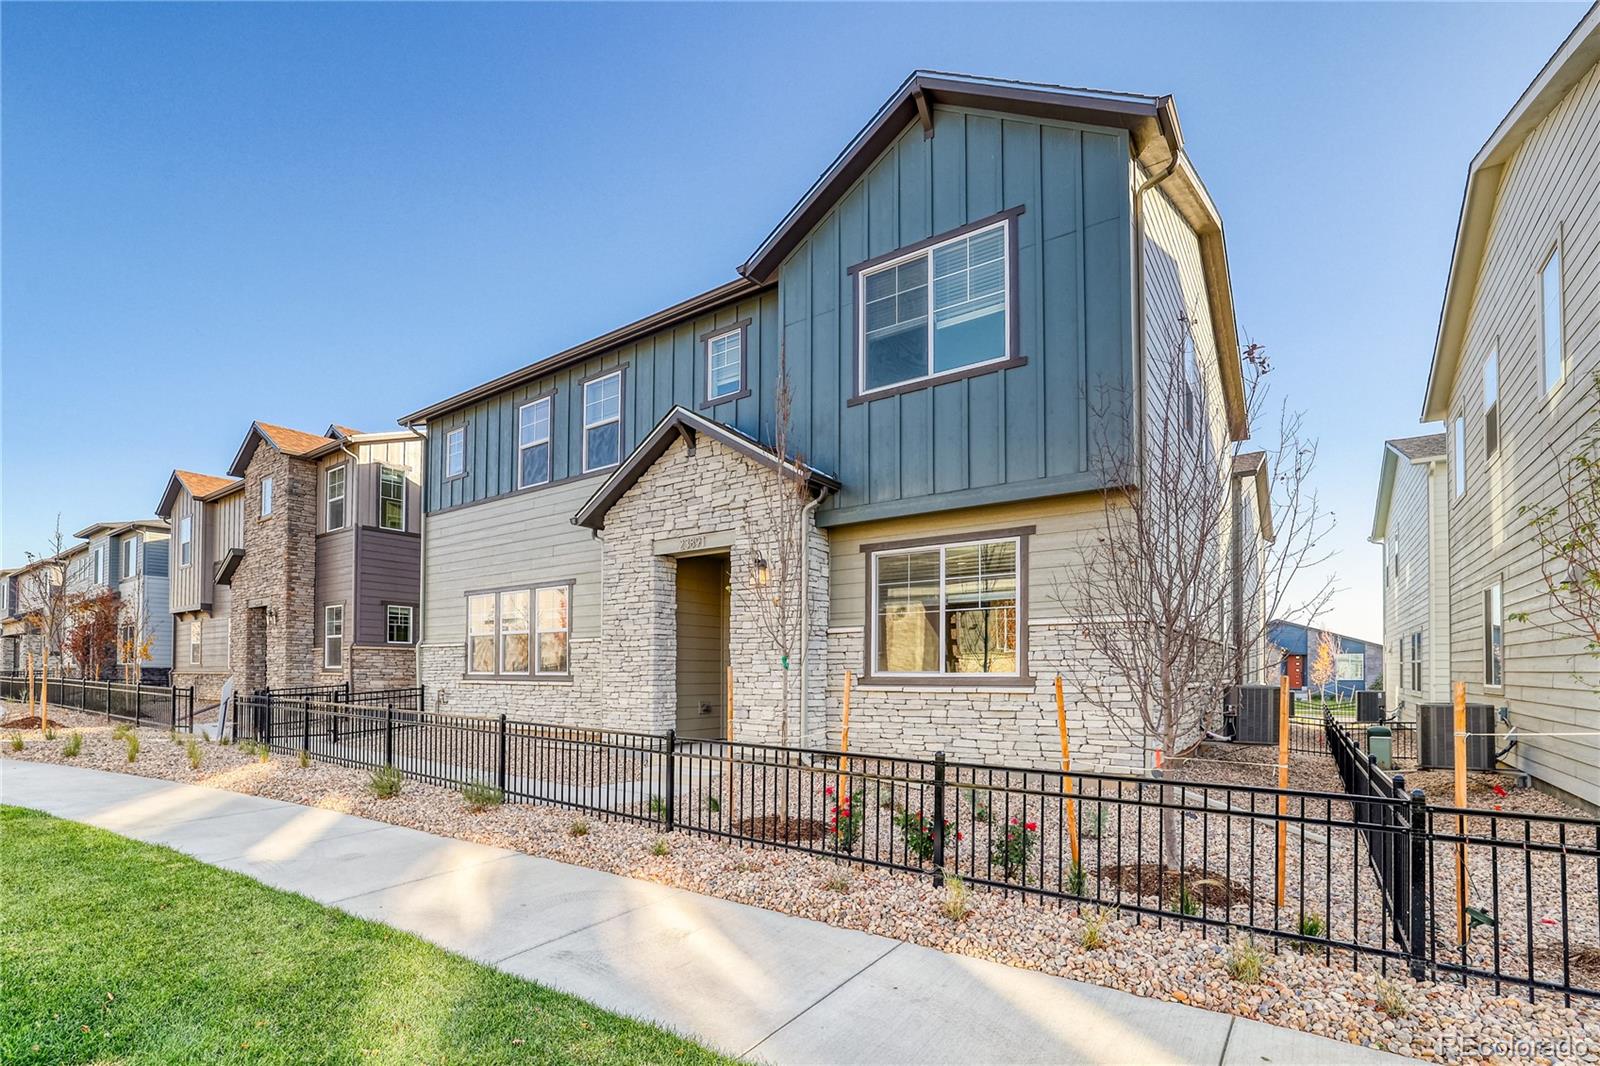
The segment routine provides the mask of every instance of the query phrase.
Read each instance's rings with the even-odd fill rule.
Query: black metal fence
[[[1311,717],[1305,710],[1297,709],[1290,719],[1290,753],[1336,755],[1325,724],[1330,719],[1350,736],[1360,750],[1368,750],[1367,735],[1369,731],[1379,726],[1389,730],[1392,758],[1396,765],[1414,769],[1417,765],[1419,746],[1417,723],[1390,719],[1380,723],[1357,722],[1327,714]]]
[[[66,677],[50,677],[44,685],[37,677],[32,684],[35,698],[43,694],[47,683],[48,705],[103,715],[110,719],[145,725],[192,729],[194,713],[194,691],[192,687],[179,688]],[[29,683],[26,675],[0,675],[0,698],[21,703],[28,701]]]
[[[365,706],[382,709],[391,707],[398,711],[414,714],[425,709],[425,688],[421,686],[410,688],[401,688],[377,690],[345,691],[343,695],[335,697],[335,701],[347,704]]]

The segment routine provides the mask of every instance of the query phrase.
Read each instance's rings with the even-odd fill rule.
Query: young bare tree
[[[19,584],[19,599],[25,623],[39,636],[43,658],[39,668],[44,669],[53,662],[59,670],[73,613],[66,572],[66,561],[62,558],[68,546],[60,527],[60,519],[58,514],[53,533],[47,540],[45,553],[27,552],[26,559],[29,567]]]
[[[1102,512],[1081,572],[1065,575],[1056,589],[1066,614],[1080,618],[1079,635],[1095,664],[1073,667],[1080,699],[1103,712],[1107,720],[1144,751],[1153,746],[1169,761],[1200,736],[1235,675],[1238,661],[1230,647],[1266,648],[1268,619],[1287,616],[1315,618],[1334,591],[1333,578],[1315,576],[1331,554],[1318,546],[1334,523],[1310,485],[1317,445],[1304,435],[1302,419],[1283,406],[1278,417],[1277,440],[1265,449],[1270,472],[1273,539],[1252,556],[1251,604],[1229,616],[1235,595],[1235,573],[1226,546],[1233,535],[1233,459],[1245,444],[1228,445],[1209,417],[1200,369],[1195,364],[1187,319],[1179,319],[1162,344],[1151,346],[1142,411],[1134,395],[1108,395],[1098,408],[1096,423],[1109,429],[1091,445],[1091,464],[1104,486]],[[1269,364],[1262,346],[1251,344],[1243,355],[1247,415],[1254,419],[1266,403]]]

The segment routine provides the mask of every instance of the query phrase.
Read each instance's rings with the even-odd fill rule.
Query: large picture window
[[[1018,639],[1021,538],[1011,538],[883,550],[872,554],[872,627],[871,670],[878,675],[946,676],[963,675],[1016,675],[1021,672]]]
[[[1012,327],[1014,283],[1011,264],[1012,216],[1009,211],[1006,216],[915,247],[907,253],[858,267],[857,280],[859,362],[857,388],[859,396],[923,380],[933,380],[1013,358]]]
[[[469,594],[467,598],[467,674],[521,678],[549,675],[565,675],[569,672],[570,585],[564,584]]]
[[[582,468],[585,472],[615,465],[621,460],[621,408],[622,374],[620,370],[589,381],[583,385],[584,426]]]
[[[327,469],[325,484],[325,528],[330,531],[344,528],[346,521],[346,489],[347,467],[344,463]]]
[[[383,530],[404,531],[406,523],[405,505],[406,483],[405,470],[396,467],[384,466],[380,469],[379,484],[379,524]]]

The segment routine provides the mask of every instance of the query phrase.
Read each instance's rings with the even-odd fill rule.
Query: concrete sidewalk
[[[934,950],[650,883],[294,804],[133,776],[0,759],[0,802],[33,808],[165,846],[358,915],[410,931],[448,950],[571,993],[610,1010],[657,1023],[734,1055],[771,1062],[1284,1063],[1379,1063],[1405,1060],[1299,1032]]]

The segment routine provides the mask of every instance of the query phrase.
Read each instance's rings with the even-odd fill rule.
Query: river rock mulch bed
[[[1226,970],[1229,947],[1220,937],[1171,922],[1136,921],[1107,911],[1039,903],[1009,892],[973,890],[967,917],[954,921],[941,911],[948,893],[925,878],[790,851],[740,846],[685,833],[663,835],[648,825],[606,820],[561,808],[516,804],[473,813],[455,791],[407,781],[399,795],[382,801],[368,794],[366,773],[276,755],[264,761],[253,750],[200,742],[201,767],[190,769],[184,744],[155,729],[141,729],[139,756],[130,764],[126,745],[98,718],[67,712],[50,742],[35,731],[0,736],[0,755],[10,759],[79,765],[219,788],[329,809],[656,882],[967,955],[1237,1015],[1425,1059],[1476,1062],[1528,1061],[1513,1052],[1531,1048],[1534,1061],[1600,1063],[1600,1003],[1563,1007],[1556,996],[1541,996],[1536,1003],[1448,983],[1413,983],[1393,966],[1386,979],[1368,962],[1358,970],[1334,967],[1286,949],[1266,956],[1262,979],[1253,985],[1234,981]],[[61,750],[72,730],[84,736],[80,754],[69,760]],[[1095,950],[1082,946],[1088,928],[1100,928],[1105,944]],[[10,736],[22,736],[23,750],[12,751]],[[1503,1056],[1473,1048],[1507,1048]]]

